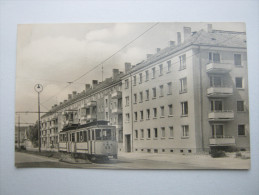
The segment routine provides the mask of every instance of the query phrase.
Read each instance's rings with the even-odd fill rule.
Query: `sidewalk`
[[[228,153],[227,152],[226,157],[218,158],[213,158],[209,155],[203,154],[189,154],[185,155],[181,154],[171,154],[141,153],[127,153],[121,152],[118,154],[118,158],[122,157],[123,158],[134,160],[148,160],[164,162],[170,162],[178,164],[189,164],[201,167],[201,169],[250,169],[250,159],[245,159],[237,158],[235,157],[235,153]]]

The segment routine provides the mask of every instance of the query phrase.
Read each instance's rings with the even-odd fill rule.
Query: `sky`
[[[16,111],[37,111],[37,94],[34,90],[34,86],[39,83],[43,85],[43,90],[40,94],[41,104],[41,111],[46,112],[55,104],[67,99],[67,95],[73,91],[82,92],[86,83],[92,84],[92,80],[102,80],[101,68],[100,64],[103,64],[103,79],[111,77],[113,68],[116,68],[124,72],[124,63],[129,62],[133,65],[138,63],[146,59],[146,54],[152,54],[156,52],[156,48],[164,48],[168,46],[170,41],[177,41],[176,36],[177,32],[183,33],[183,27],[191,27],[192,31],[207,30],[207,23],[105,23],[96,23],[78,24],[24,24],[18,25],[17,38],[16,91]],[[213,23],[213,29],[245,32],[245,23]],[[20,114],[20,123],[35,123],[37,119],[37,114]],[[102,62],[122,48],[124,49],[103,63]],[[70,82],[84,75],[82,78],[69,85]],[[93,71],[87,74],[86,73],[98,65],[100,65]],[[135,39],[137,39],[124,48],[123,47]]]

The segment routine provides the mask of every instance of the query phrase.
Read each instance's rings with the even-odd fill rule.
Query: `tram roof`
[[[108,121],[101,120],[99,121],[95,121],[85,124],[79,125],[81,124],[72,124],[68,126],[64,127],[60,133],[72,130],[76,130],[77,129],[89,127],[93,126],[104,125],[108,125]]]

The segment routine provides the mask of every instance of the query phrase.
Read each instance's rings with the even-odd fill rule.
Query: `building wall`
[[[130,100],[129,106],[124,105],[124,119],[129,112],[133,118],[133,125],[129,122],[124,121],[124,133],[132,135],[133,130],[133,151],[138,152],[159,152],[157,153],[166,152],[164,153],[173,152],[181,152],[185,153],[196,152],[196,127],[194,115],[194,107],[195,103],[193,96],[194,91],[193,86],[193,66],[192,57],[193,53],[192,50],[182,51],[177,53],[149,66],[137,71],[133,72],[131,76],[125,77],[123,83],[128,79],[130,81],[132,78],[132,98],[130,92],[130,86],[125,91],[123,95],[124,101],[125,103],[127,96],[131,97]],[[187,78],[187,92],[180,92],[180,79]],[[182,116],[181,102],[183,102],[188,101],[188,116]],[[186,68],[180,70],[179,56],[184,54],[186,55]],[[189,125],[189,136],[184,137],[182,133],[182,125]],[[152,88],[156,88],[157,97],[153,99]],[[172,105],[173,109],[173,114],[169,116],[169,105]],[[168,95],[168,83],[171,83],[171,87],[172,93]],[[166,63],[171,60],[171,69],[169,72]],[[152,78],[152,70],[155,66],[156,74],[155,78]],[[163,95],[160,97],[160,86],[163,85]],[[153,108],[157,108],[157,117],[154,117]],[[147,119],[147,109],[150,109],[150,119]],[[143,92],[143,102],[140,101],[140,92]],[[161,115],[161,106],[164,106],[164,116]],[[163,72],[160,76],[160,65],[163,65]],[[149,78],[147,81],[145,75],[147,70],[149,73]],[[149,101],[146,97],[146,90],[149,90]],[[173,135],[170,135],[170,127],[173,127]],[[154,128],[157,128],[158,135],[156,138]],[[143,111],[144,118],[141,121],[141,111]],[[148,136],[148,129],[150,129],[151,134],[150,139]],[[137,103],[135,103],[135,98],[134,94],[137,94]],[[142,83],[140,83],[140,75],[142,72]],[[162,135],[162,129],[163,127],[166,135]],[[139,119],[135,120],[135,111]],[[136,76],[136,86],[134,80],[134,76]],[[144,132],[144,137],[142,137],[142,129]],[[131,114],[131,102],[133,110]],[[136,137],[136,130],[138,135]]]

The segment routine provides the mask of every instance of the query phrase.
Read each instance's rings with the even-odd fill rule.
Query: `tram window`
[[[90,130],[87,131],[88,136],[88,140],[90,140]]]
[[[80,140],[80,133],[78,131],[77,133],[76,136],[77,134],[76,138],[76,142],[79,142]]]
[[[92,140],[94,140],[94,130],[92,130],[91,134],[92,132]]]
[[[75,133],[72,133],[72,142],[75,142]]]
[[[87,140],[87,132],[85,130],[83,133],[83,141],[86,142]]]
[[[101,140],[102,136],[101,135],[101,129],[97,129],[95,130],[96,140]]]
[[[103,140],[111,140],[112,136],[111,135],[111,129],[103,129]]]
[[[83,142],[83,132],[81,130],[80,135],[80,142]]]

